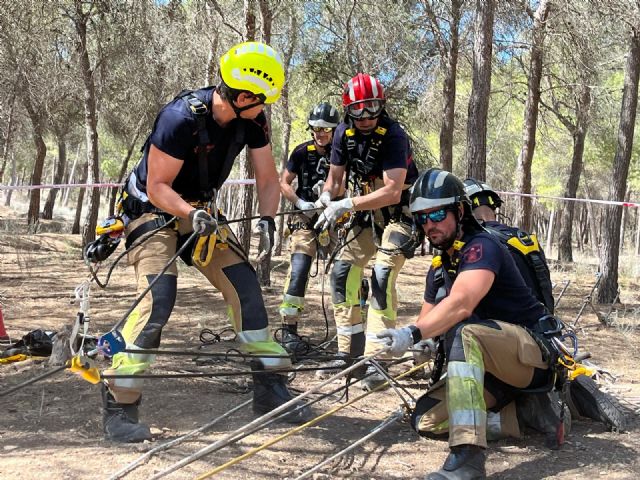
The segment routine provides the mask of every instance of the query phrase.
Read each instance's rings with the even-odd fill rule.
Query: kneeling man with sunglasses
[[[337,254],[331,275],[332,300],[338,336],[338,348],[342,359],[336,361],[342,366],[363,354],[369,355],[380,349],[381,341],[375,334],[382,330],[395,327],[397,314],[396,278],[406,259],[411,257],[417,245],[409,209],[409,188],[418,176],[407,134],[398,122],[386,114],[384,89],[377,79],[367,74],[359,73],[345,84],[342,98],[346,119],[337,127],[333,140],[330,171],[320,201],[326,207],[315,226],[319,231],[337,223],[341,229],[343,241]],[[371,299],[366,322],[366,337],[361,311],[361,279],[369,261],[375,254],[375,261],[371,277]],[[362,387],[367,391],[385,382],[385,376],[370,364],[362,381]],[[336,200],[343,185],[343,177],[347,183],[347,198]]]
[[[545,400],[546,396],[531,395],[552,389],[554,376],[548,365],[554,362],[540,334],[540,326],[554,322],[544,305],[531,293],[510,254],[497,237],[485,231],[472,214],[471,203],[460,180],[450,173],[439,169],[431,169],[421,175],[411,190],[411,208],[416,224],[422,229],[433,246],[443,252],[435,257],[427,274],[424,301],[415,325],[381,332],[377,335],[389,345],[394,355],[400,355],[424,338],[440,337],[439,356],[443,354],[447,370],[446,378],[434,385],[417,403],[412,416],[412,426],[423,436],[448,435],[450,453],[442,469],[427,476],[431,480],[462,479],[485,479],[485,450],[488,438],[520,435],[518,417],[534,419],[534,423],[524,425],[545,431],[549,429],[542,422],[554,423],[558,444],[562,441],[562,418],[559,406],[532,402],[519,403],[520,396]],[[520,407],[530,410],[521,416]]]

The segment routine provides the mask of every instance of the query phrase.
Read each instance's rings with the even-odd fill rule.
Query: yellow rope
[[[198,476],[195,480],[202,480],[210,477],[228,468],[286,438],[296,433],[317,423],[325,418],[373,393],[387,385],[390,382],[386,381],[370,391],[366,392],[346,403],[335,407],[302,425],[296,427],[273,439],[268,441],[261,445],[231,460],[224,464],[217,467]],[[429,362],[426,362],[420,365],[415,366],[398,376],[393,379],[398,380],[425,366]]]

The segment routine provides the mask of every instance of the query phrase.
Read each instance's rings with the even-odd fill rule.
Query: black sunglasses
[[[414,220],[417,226],[421,226],[427,223],[428,220],[430,220],[434,223],[438,223],[443,221],[447,217],[447,212],[451,210],[450,208],[442,208],[437,210],[426,213],[427,212],[420,212],[414,213]]]

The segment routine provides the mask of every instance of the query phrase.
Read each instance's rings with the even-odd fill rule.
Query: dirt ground
[[[99,389],[66,370],[0,399],[0,479],[57,479],[108,478],[154,447],[179,437],[251,399],[246,378],[147,379],[140,418],[151,425],[156,437],[153,442],[137,445],[118,445],[102,439]],[[640,479],[640,434],[636,415],[640,410],[640,369],[636,358],[640,352],[638,279],[622,279],[621,305],[611,312],[615,325],[604,329],[588,306],[578,323],[581,349],[592,352],[594,362],[610,371],[617,379],[604,387],[621,397],[629,409],[629,431],[622,434],[607,432],[601,424],[576,420],[564,446],[559,452],[545,449],[542,436],[533,434],[489,444],[487,468],[490,479],[580,479],[585,478]],[[57,330],[74,322],[78,306],[71,303],[74,290],[89,274],[80,257],[80,237],[55,233],[19,235],[11,222],[2,222],[9,212],[0,210],[0,299],[6,330],[16,339],[36,328]],[[295,478],[327,457],[363,437],[403,405],[398,395],[392,390],[371,395],[237,463],[217,474],[218,478],[276,479]],[[317,472],[311,478],[418,479],[441,466],[448,452],[446,441],[420,439],[403,420]],[[199,346],[198,333],[203,325],[218,331],[227,325],[223,299],[197,272],[181,264],[177,304],[163,336],[162,348],[189,349]],[[147,479],[256,418],[248,405],[209,429],[174,447],[155,454],[123,478]],[[106,332],[122,316],[135,297],[132,268],[117,266],[107,289],[91,288],[90,334]],[[171,473],[167,478],[193,478],[291,430],[286,424],[278,423]],[[567,279],[571,282],[559,304],[558,314],[571,324],[594,283],[594,265],[580,264],[570,269],[554,269],[553,277],[558,293]],[[419,311],[430,256],[409,260],[398,280],[400,324],[408,324]],[[0,366],[0,392],[48,370],[44,361],[32,360]],[[324,335],[319,276],[312,280],[302,332],[319,341]],[[190,357],[161,356],[150,373],[229,370],[229,362],[197,367]],[[287,256],[273,259],[272,286],[264,289],[268,310],[275,326],[287,260]],[[301,392],[319,383],[312,372],[298,372],[291,386]],[[312,407],[318,415],[346,401],[333,394]],[[414,398],[423,393],[426,381],[406,380],[400,382]],[[234,347],[232,341],[214,345],[215,352]],[[349,400],[363,393],[357,385],[349,390]],[[236,363],[231,367],[247,370],[246,364]],[[391,372],[400,374],[405,368],[397,365]],[[337,381],[322,392],[341,386]],[[609,307],[598,307],[606,315]],[[329,297],[325,299],[330,316]]]

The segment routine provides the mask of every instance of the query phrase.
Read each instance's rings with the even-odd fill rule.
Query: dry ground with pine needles
[[[151,425],[156,438],[153,442],[136,445],[113,444],[102,438],[99,388],[66,371],[0,399],[0,478],[41,479],[107,478],[154,447],[181,436],[251,398],[246,378],[147,379],[140,418]],[[494,479],[579,479],[586,478],[635,479],[640,477],[640,434],[636,415],[640,393],[640,299],[638,278],[622,278],[620,306],[596,306],[599,312],[613,320],[613,325],[605,329],[589,306],[577,323],[582,349],[592,352],[594,362],[610,371],[616,379],[604,387],[622,398],[629,409],[629,432],[619,434],[606,431],[602,425],[588,421],[576,421],[561,451],[547,451],[539,434],[527,434],[524,438],[490,443],[487,472]],[[12,217],[13,211],[0,210],[0,298],[6,329],[16,339],[36,328],[58,330],[73,323],[79,306],[72,304],[74,288],[89,276],[80,256],[80,237],[56,232],[30,235],[16,233],[24,220]],[[403,405],[393,390],[370,395],[319,422],[222,471],[216,478],[291,479],[362,437]],[[397,422],[388,429],[316,473],[312,478],[417,479],[440,467],[447,454],[447,442],[418,438],[405,422]],[[198,333],[203,326],[218,330],[228,326],[222,297],[195,271],[181,264],[177,304],[163,335],[163,348],[186,349],[199,346]],[[136,296],[132,272],[124,263],[116,268],[107,290],[91,289],[90,334],[104,333],[120,318]],[[248,406],[187,442],[154,455],[124,478],[145,480],[255,418]],[[558,293],[567,279],[571,281],[557,309],[564,321],[573,322],[595,280],[595,264],[585,261],[566,268],[554,267],[553,277]],[[290,430],[286,424],[276,424],[181,469],[166,478],[194,478]],[[430,256],[409,260],[398,280],[400,324],[408,324],[419,310]],[[319,276],[311,281],[302,332],[320,341],[325,330]],[[0,391],[48,370],[45,361],[31,360],[0,366]],[[275,326],[287,261],[287,256],[273,258],[272,286],[263,290],[268,310]],[[154,373],[230,369],[229,362],[197,367],[190,357],[159,357],[153,368]],[[291,387],[300,392],[320,383],[311,372],[297,373]],[[313,406],[318,415],[346,401],[333,394]],[[419,396],[427,383],[423,380],[404,380],[400,382],[412,396]],[[226,341],[214,346],[219,352],[234,347],[233,342]],[[44,230],[58,230],[60,222],[44,222]],[[356,384],[349,392],[349,400],[362,393]],[[392,372],[400,374],[405,367],[396,366]],[[235,364],[230,367],[247,369],[246,364]],[[325,299],[330,316],[328,293]]]

